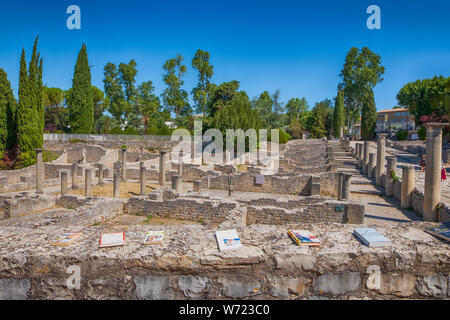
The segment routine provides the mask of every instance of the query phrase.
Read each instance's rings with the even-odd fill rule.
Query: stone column
[[[74,189],[74,190],[78,188],[77,181],[78,165],[75,161],[72,166],[71,172],[72,180],[72,189]]]
[[[201,180],[197,180],[193,182],[193,192],[200,192],[201,190]]]
[[[183,152],[181,151],[179,156],[178,169],[178,175],[182,176],[183,170],[183,162],[182,160],[183,156]]]
[[[177,175],[172,175],[171,180],[172,178],[172,189],[179,193],[183,192],[182,191],[182,189],[181,176]]]
[[[382,178],[384,173],[385,173],[385,150],[386,138],[386,134],[378,134],[377,143],[377,153],[376,172],[375,176],[376,180],[376,185],[379,186],[383,186],[383,182]]]
[[[363,170],[363,173],[367,175],[368,171],[369,159],[370,146],[370,142],[369,141],[365,141],[364,143],[363,160],[362,166]]]
[[[140,184],[140,195],[143,196],[145,195],[145,189],[146,181],[145,183],[146,173],[146,169],[143,162],[141,162],[140,165],[140,172],[139,176]]]
[[[342,191],[341,189],[342,200],[349,200],[350,198],[350,193],[351,179],[352,175],[347,173],[343,173],[342,178],[342,187],[341,185]]]
[[[437,221],[437,213],[435,209],[438,204],[439,204],[441,196],[441,188],[440,183],[442,163],[442,128],[448,126],[448,124],[440,123],[428,123],[426,126],[427,133],[426,144],[426,156],[425,179],[424,197],[423,216],[423,221]]]
[[[101,164],[98,165],[99,169],[99,180],[98,184],[101,186],[105,185],[104,184],[104,164],[99,163]]]
[[[402,168],[402,173],[401,194],[401,208],[410,208],[412,205],[412,191],[413,193],[415,183],[414,179],[414,168],[412,167],[406,166]]]
[[[363,166],[364,160],[363,143],[358,143],[359,146],[358,151],[358,168],[362,168]]]
[[[66,171],[62,171],[61,174],[61,195],[66,195],[67,193],[68,188],[67,190],[68,173]]]
[[[338,184],[337,191],[338,191],[337,195],[337,199],[340,201],[342,201],[343,197],[342,193],[343,189],[343,173],[341,172],[339,173],[338,174]]]
[[[342,126],[340,126],[340,137],[341,141],[344,136],[344,127]]]
[[[120,196],[120,172],[116,170],[114,170],[113,179],[113,197],[115,198],[119,198]]]
[[[121,180],[125,182],[126,180],[126,161],[127,149],[125,148],[123,149],[122,150],[122,160],[121,158],[122,164],[122,175]]]
[[[395,172],[397,167],[397,157],[395,156],[391,156],[387,157],[387,168],[385,176],[385,194],[388,196],[393,196],[394,179],[392,177],[392,172]]]
[[[160,155],[159,174],[160,174],[159,179],[159,183],[162,187],[165,183],[165,157],[166,151],[160,151]]]
[[[36,155],[36,193],[39,194],[43,194],[42,182],[43,178],[43,149],[35,149]]]
[[[87,169],[85,169],[85,195],[86,197],[90,197],[92,195],[91,190],[91,174],[92,170],[89,168]]]
[[[367,174],[369,178],[373,178],[374,177],[374,173],[376,160],[376,154],[374,153],[370,153],[369,155],[369,159],[368,170]]]

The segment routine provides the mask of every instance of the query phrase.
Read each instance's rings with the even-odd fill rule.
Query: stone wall
[[[5,219],[17,217],[27,213],[34,212],[51,208],[56,205],[56,201],[55,197],[40,195],[17,194],[13,195],[0,195],[0,219],[3,218]]]
[[[143,140],[141,141],[99,141],[83,143],[84,142],[73,143],[66,141],[44,141],[44,146],[42,147],[46,150],[58,150],[67,149],[75,146],[89,146],[93,144],[100,146],[107,149],[120,149],[124,145],[132,151],[139,151],[143,147],[148,150],[157,150],[170,149],[179,142],[163,141],[157,141]]]
[[[431,224],[419,223],[379,226],[378,230],[393,241],[392,247],[369,248],[359,243],[352,235],[354,225],[328,224],[302,224],[279,227],[254,225],[237,229],[244,247],[232,252],[219,252],[214,235],[216,230],[200,226],[162,227],[131,226],[126,231],[126,245],[121,247],[98,249],[99,234],[111,231],[107,226],[90,227],[82,229],[84,236],[69,247],[55,247],[48,245],[54,238],[72,228],[44,227],[37,229],[0,227],[0,254],[3,258],[0,267],[0,299],[175,299],[179,300],[194,299],[361,299],[450,299],[450,262],[448,258],[448,245],[423,232]],[[297,247],[287,236],[287,229],[309,230],[321,239],[322,244],[319,248]],[[150,229],[167,231],[167,236],[162,245],[150,246],[142,244],[145,232]],[[80,288],[68,288],[67,283],[74,270],[80,270]]]

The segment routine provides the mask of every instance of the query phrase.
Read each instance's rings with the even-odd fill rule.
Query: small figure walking
[[[426,155],[422,155],[420,160],[419,164],[422,169],[422,171],[423,173],[425,169]]]
[[[441,182],[445,182],[443,181],[447,180],[446,171],[446,169],[443,161],[442,160],[441,176]]]

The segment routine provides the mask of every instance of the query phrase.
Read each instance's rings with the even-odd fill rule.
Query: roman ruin
[[[385,145],[385,137],[379,137],[377,144],[367,141],[363,144],[345,139],[324,141],[311,139],[292,140],[275,150],[268,144],[266,157],[258,157],[259,161],[250,163],[248,153],[237,165],[231,161],[206,164],[195,158],[194,152],[175,157],[175,142],[165,141],[87,142],[45,141],[44,149],[60,154],[57,160],[43,163],[39,152],[36,166],[20,170],[0,173],[0,251],[3,258],[0,268],[0,299],[188,299],[304,299],[321,297],[339,299],[446,298],[450,296],[450,267],[447,244],[422,231],[433,225],[427,212],[429,184],[436,181],[425,178],[425,190],[419,190],[413,166],[404,165]],[[351,233],[359,226],[372,226],[393,242],[390,247],[372,248],[364,246]],[[214,232],[225,229],[237,229],[244,247],[224,253],[218,250]],[[296,246],[286,234],[289,229],[308,230],[321,239],[322,245],[318,248]],[[98,248],[99,234],[124,230],[127,243],[122,247]],[[63,233],[72,231],[83,232],[81,239],[67,247],[50,246],[50,242]],[[152,246],[141,244],[147,230],[163,230],[168,234],[162,245]],[[399,202],[384,210],[387,216],[374,217],[370,209],[376,198]],[[69,266],[79,266],[82,276],[79,290],[66,286]],[[440,202],[434,207],[433,221],[449,221],[450,202]],[[273,174],[263,174],[271,159],[277,159],[278,171]],[[430,136],[433,151],[438,134]],[[68,172],[72,175],[72,188],[68,188]],[[440,152],[431,151],[430,158],[440,157]],[[225,153],[218,158],[231,160]],[[374,276],[379,276],[381,280],[374,284]],[[80,178],[85,188],[79,188]],[[430,171],[436,170],[430,163]]]

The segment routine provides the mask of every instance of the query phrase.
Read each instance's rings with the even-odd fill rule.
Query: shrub
[[[407,140],[408,135],[408,131],[406,130],[399,130],[397,133],[397,139],[398,141],[402,141]]]
[[[88,141],[81,139],[69,139],[69,141],[68,139],[69,143],[85,143]]]
[[[284,144],[288,142],[288,141],[292,139],[292,136],[285,132],[284,130],[280,129],[279,130],[279,142],[280,144]]]
[[[418,136],[420,140],[426,140],[426,129],[423,125],[418,131]]]
[[[139,135],[139,134],[135,127],[131,126],[127,128],[123,133],[123,134],[128,135]]]
[[[121,128],[117,126],[115,127],[114,127],[110,130],[109,134],[123,134],[123,132]]]

